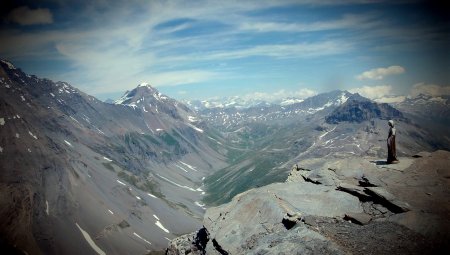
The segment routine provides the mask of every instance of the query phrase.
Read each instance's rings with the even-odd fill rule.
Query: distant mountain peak
[[[130,91],[126,91],[123,96],[119,99],[115,101],[115,104],[132,105],[134,105],[144,101],[147,99],[153,100],[157,100],[159,101],[168,99],[168,97],[161,94],[157,89],[153,88],[150,84],[146,83],[142,83],[137,86],[137,87]]]
[[[334,124],[341,122],[356,122],[358,123],[375,118],[384,119],[403,119],[404,117],[402,113],[393,107],[388,104],[384,103],[379,104],[369,99],[362,96],[357,93],[351,95],[345,103],[339,106],[325,118],[327,123]]]
[[[353,93],[355,94],[351,94],[348,98],[348,100],[352,100],[362,102],[369,102],[373,101],[369,99],[360,95],[359,93]]]

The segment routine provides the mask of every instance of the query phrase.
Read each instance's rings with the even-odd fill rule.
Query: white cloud
[[[434,84],[418,83],[414,85],[413,86],[410,92],[410,96],[414,97],[420,94],[422,94],[434,96],[446,95],[450,95],[450,86],[441,86]]]
[[[242,96],[241,95],[242,99],[247,100],[261,100],[269,102],[273,102],[279,100],[287,98],[296,98],[303,99],[316,95],[317,93],[316,91],[306,88],[302,88],[302,89],[295,91],[288,91],[283,89],[275,92],[273,93],[261,92],[257,92],[246,94]]]
[[[384,97],[373,100],[379,103],[397,103],[402,102],[404,101],[406,97],[404,96],[392,96],[388,97]]]
[[[351,89],[350,88],[349,92],[354,93],[358,93],[363,96],[373,100],[382,98],[387,96],[391,96],[392,94],[392,86],[388,85],[382,85],[378,86],[365,86],[357,88]]]
[[[356,79],[361,80],[369,79],[372,80],[380,80],[384,78],[386,76],[396,74],[400,74],[405,72],[404,68],[400,66],[389,66],[391,67],[384,68],[380,68],[372,69],[368,71],[366,71],[356,77]]]
[[[52,14],[49,9],[45,8],[30,9],[28,6],[22,6],[12,10],[7,16],[7,20],[17,23],[21,25],[28,25],[45,24],[49,24],[53,23],[53,18]]]

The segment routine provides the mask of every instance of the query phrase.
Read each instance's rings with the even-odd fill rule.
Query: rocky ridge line
[[[203,220],[204,227],[200,231],[179,237],[171,242],[165,254],[432,254],[450,251],[447,241],[450,236],[450,205],[448,201],[450,178],[450,151],[437,151],[432,153],[420,153],[412,157],[400,159],[400,165],[386,165],[383,160],[372,158],[315,158],[302,161],[295,165],[285,183],[277,183],[247,191],[237,196],[229,203],[208,209]]]

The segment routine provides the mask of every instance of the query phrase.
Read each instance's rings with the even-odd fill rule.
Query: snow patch
[[[28,149],[27,149],[30,154],[31,152],[30,148],[29,147]]]
[[[20,137],[19,133],[16,133],[15,137],[16,135],[16,138],[20,138]]]
[[[201,133],[205,132],[201,129],[189,123],[186,123],[195,130]]]
[[[170,241],[172,240],[166,237],[164,237],[166,240]]]
[[[332,130],[328,131],[323,134],[319,136],[319,139],[322,139],[324,136],[333,131],[337,128],[335,126]]]
[[[0,126],[3,126],[5,123],[5,119],[4,118],[0,118]]]
[[[31,135],[29,136],[31,136],[35,139],[37,140],[38,139],[37,136],[36,136],[30,131],[27,132]]]
[[[79,229],[81,232],[83,236],[91,247],[100,255],[106,255],[106,253],[97,246],[88,233],[79,226],[77,222],[76,225]]]
[[[154,224],[156,225],[160,228],[167,233],[170,233],[168,229],[167,229],[162,225],[160,221],[158,221]]]
[[[153,213],[153,217],[159,221],[160,219],[154,214]]]
[[[186,189],[193,191],[197,191],[196,190],[192,188],[187,186],[181,185],[166,178],[158,174],[156,175],[158,176],[164,180],[165,180],[170,183],[176,186]]]
[[[199,120],[195,117],[193,116],[188,116],[188,120],[191,122],[195,122]]]
[[[0,153],[4,152],[3,151],[3,149],[0,145]]]
[[[110,162],[112,162],[112,160],[104,156],[103,157],[104,159]]]
[[[150,197],[157,198],[156,196],[150,193],[147,193]]]
[[[157,128],[156,131],[158,132],[163,131],[163,129]]]
[[[103,135],[105,135],[105,133],[95,126],[93,126],[98,132],[99,133]]]
[[[65,140],[64,141],[68,146],[73,147],[71,143]]]
[[[46,214],[49,215],[49,204],[47,200],[46,201]]]
[[[21,97],[22,101],[26,101],[23,95],[21,95]]]
[[[145,107],[144,105],[142,108],[144,112],[148,112]]]
[[[301,99],[292,98],[290,99],[286,99],[281,102],[280,105],[283,106],[291,105],[291,104],[303,102],[305,100]]]
[[[221,145],[222,145],[222,143],[213,138],[208,136],[208,138],[216,142]],[[235,131],[234,130],[234,132],[235,132]]]
[[[108,210],[110,214],[114,215],[112,214],[115,214],[110,210]]]
[[[145,82],[143,82],[139,84],[138,87],[150,87],[150,84]]]
[[[345,93],[342,93],[340,99],[338,101],[339,104],[344,104],[347,100],[348,98]]]
[[[197,201],[196,200],[195,205],[196,205],[200,207],[205,210],[206,210],[206,209],[205,205]]]
[[[147,240],[138,235],[137,233],[133,232],[133,236],[134,235],[142,240],[150,245],[152,244]]]
[[[141,200],[141,197],[137,196],[135,197],[139,200]]]
[[[116,180],[118,183],[124,186],[125,186],[127,185],[119,180]]]
[[[76,122],[81,125],[79,121],[72,116],[69,116],[70,118]]]
[[[178,162],[184,165],[194,171],[198,171],[195,169],[196,168],[188,164],[181,161]]]
[[[49,94],[53,97],[54,97],[56,96],[52,93]]]

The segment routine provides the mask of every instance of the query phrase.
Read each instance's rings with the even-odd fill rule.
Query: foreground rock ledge
[[[245,192],[237,196],[229,203],[208,209],[203,220],[204,227],[198,232],[179,237],[171,242],[165,254],[425,254],[446,253],[450,251],[447,241],[450,237],[450,204],[448,200],[450,193],[450,153],[446,151],[437,151],[426,157],[400,158],[400,165],[386,165],[380,160],[369,158],[346,158],[310,159],[299,163],[292,171],[286,183],[277,183]]]

